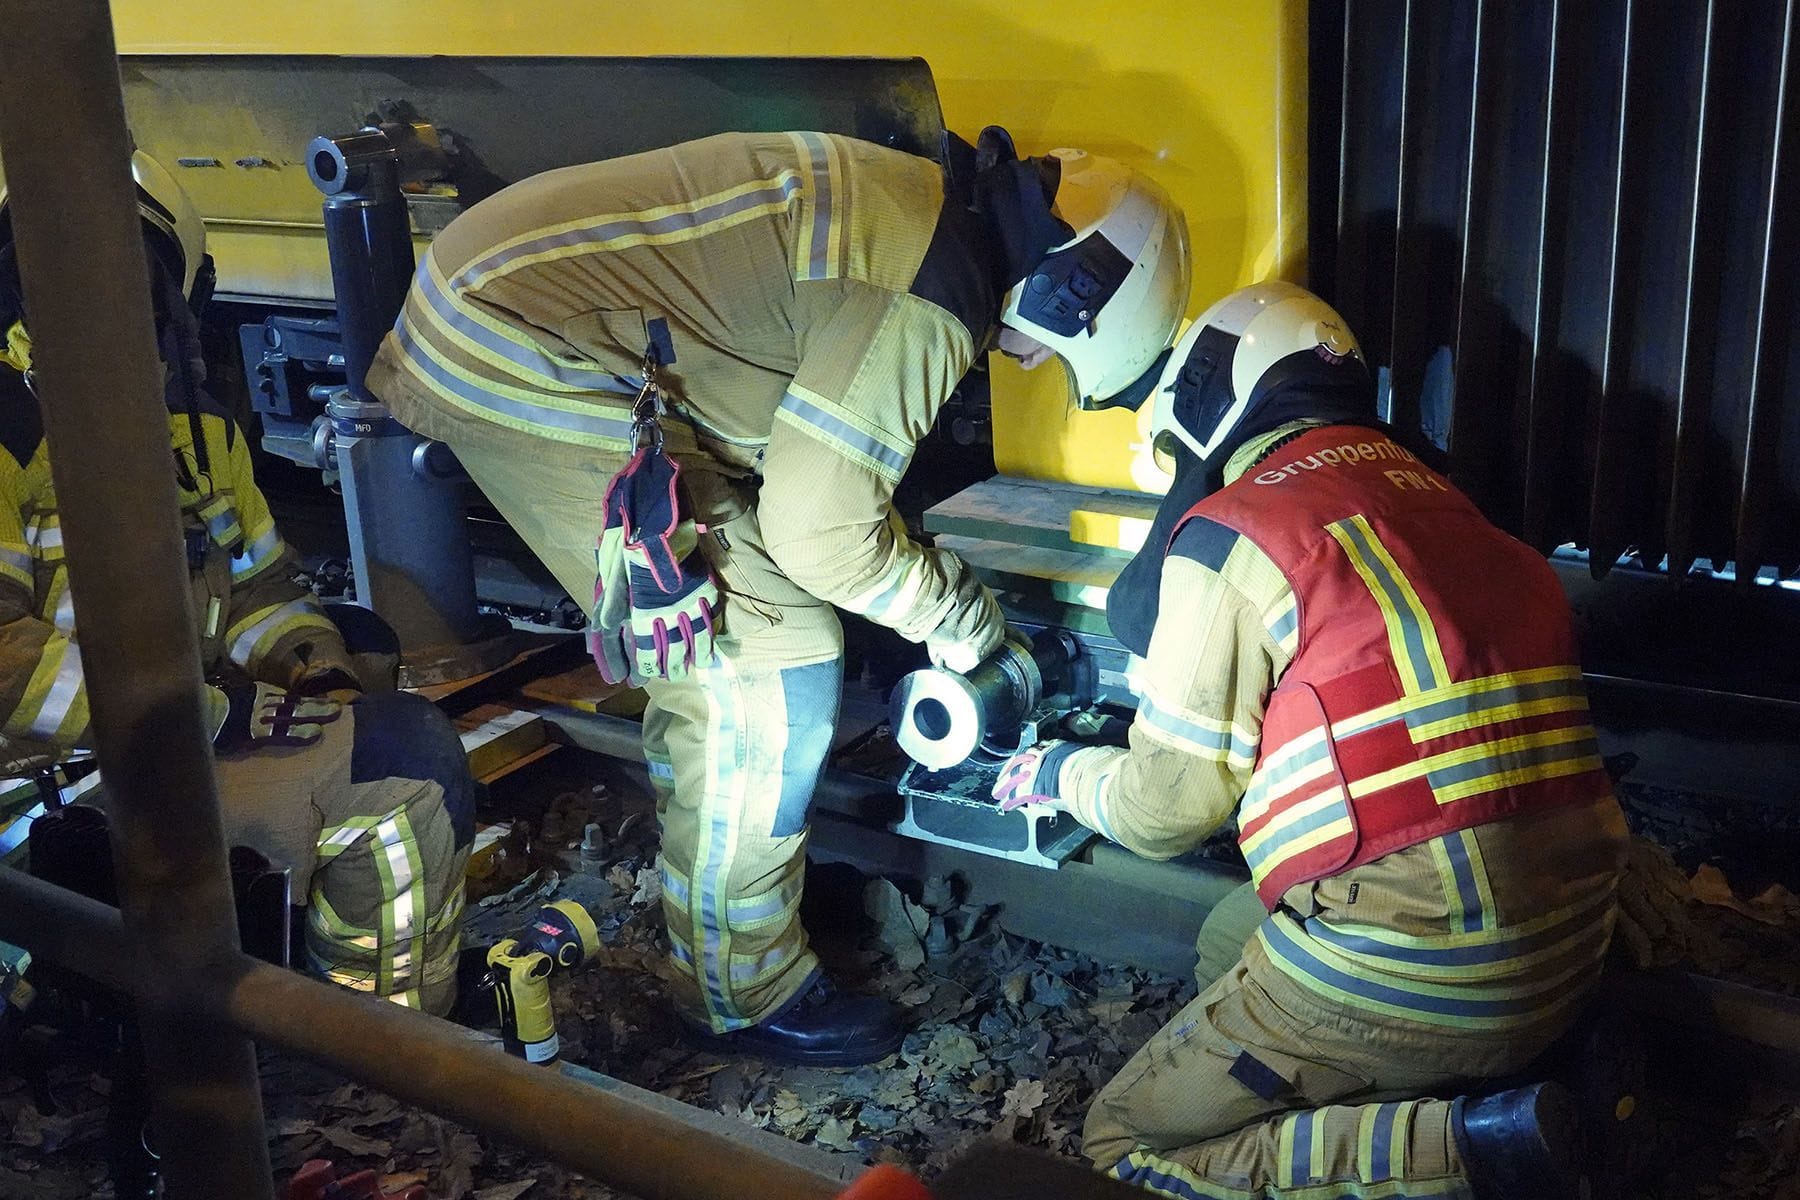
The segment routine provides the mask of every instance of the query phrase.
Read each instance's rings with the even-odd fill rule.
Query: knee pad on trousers
[[[398,635],[386,621],[370,609],[348,602],[322,604],[324,613],[337,629],[351,658],[351,667],[364,691],[370,693],[385,693],[397,690],[401,648]]]
[[[434,704],[415,694],[397,692],[365,696],[352,706],[355,723],[351,768],[352,782],[369,782],[386,777],[437,781],[443,789],[445,809],[451,819],[457,847],[467,846],[473,839],[477,786],[469,772],[466,754],[454,726]]]

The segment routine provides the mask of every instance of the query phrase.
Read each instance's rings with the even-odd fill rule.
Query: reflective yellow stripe
[[[1463,930],[1466,915],[1461,888],[1442,838],[1432,838],[1427,844],[1438,872],[1442,891],[1446,901],[1449,923],[1452,929]]]
[[[425,299],[416,294],[402,313],[401,323],[415,345],[424,350],[440,368],[480,388],[552,408],[567,408],[557,400],[557,394],[593,395],[592,390],[575,387],[510,360],[454,326]],[[504,339],[542,355],[545,350],[524,333],[490,316],[478,306],[460,301],[438,270],[434,258],[428,255],[421,269],[431,275],[431,282],[459,317],[483,328]],[[432,344],[439,337],[469,356],[492,367],[501,377],[531,384],[532,391],[509,386],[475,374],[448,359]],[[443,391],[426,375],[422,375],[436,391]],[[424,330],[414,318],[423,317]]]
[[[0,579],[9,579],[23,587],[28,596],[35,590],[35,563],[29,550],[23,543],[0,542]]]
[[[1429,692],[1406,696],[1375,709],[1332,723],[1332,735],[1344,738],[1393,719],[1443,701],[1475,696],[1485,693],[1558,681],[1578,681],[1581,677],[1580,667],[1558,666],[1486,676],[1437,688]]]
[[[266,527],[253,534],[246,533],[245,543],[239,552],[231,559],[231,573],[234,584],[242,584],[275,560],[281,553],[285,545],[272,521]]]
[[[1387,628],[1391,653],[1398,668],[1405,692],[1414,694],[1448,684],[1452,681],[1433,623],[1417,593],[1367,521],[1361,514],[1327,527],[1370,592],[1381,611]]]
[[[26,541],[36,559],[48,562],[60,560],[64,557],[59,515],[44,515],[40,514],[32,518],[25,529]]]
[[[915,605],[922,589],[925,576],[925,558],[920,555],[896,558],[877,580],[865,591],[841,605],[850,611],[884,624],[892,624]],[[896,526],[896,539],[905,529],[897,514],[890,513],[890,525]]]
[[[1256,820],[1274,804],[1301,787],[1332,773],[1333,765],[1325,746],[1326,730],[1316,727],[1285,744],[1258,765],[1241,812],[1240,821],[1245,824]]]
[[[1534,951],[1511,961],[1519,968],[1489,981],[1463,973],[1448,974],[1442,983],[1367,965],[1368,959],[1350,954],[1302,930],[1295,921],[1273,918],[1258,929],[1257,942],[1275,967],[1303,986],[1339,1003],[1413,1021],[1463,1028],[1502,1029],[1534,1022],[1578,998],[1581,989],[1570,985],[1584,975],[1597,971],[1606,947],[1612,912],[1607,909],[1596,926],[1585,928],[1542,952]],[[1555,960],[1560,956],[1569,962],[1552,974],[1518,978],[1519,970]],[[1578,954],[1584,940],[1591,945],[1591,952]]]
[[[762,215],[785,208],[786,200],[734,212],[717,220],[658,233],[636,230],[605,239],[580,239],[536,253],[507,258],[508,252],[530,243],[612,226],[650,225],[668,217],[696,213],[758,191],[782,188],[797,177],[797,171],[787,167],[769,178],[754,178],[698,198],[640,210],[590,216],[528,231],[484,251],[481,259],[458,270],[455,287],[479,286],[529,265],[590,253],[622,249],[645,244],[671,244],[691,240],[740,222],[747,215]],[[503,258],[504,262],[490,268],[482,264]]]
[[[785,397],[774,415],[890,482],[897,482],[904,473],[914,447],[895,439],[864,417],[838,402],[796,383],[790,383]]]
[[[243,666],[249,666],[259,661],[282,638],[300,629],[315,628],[323,632],[335,632],[335,627],[310,597],[301,597],[279,605],[267,606],[245,615],[229,628],[226,635],[231,661]]]
[[[1447,804],[1489,792],[1604,770],[1604,762],[1597,753],[1583,756],[1505,769],[1435,790],[1438,803]],[[1591,738],[1592,730],[1583,728],[1572,731]]]
[[[1380,1177],[1375,1164],[1374,1142],[1377,1119],[1384,1114],[1384,1106],[1376,1104],[1365,1104],[1359,1118],[1356,1159],[1359,1181],[1365,1184],[1376,1183]]]
[[[511,386],[498,377],[479,375],[446,357],[431,339],[435,335],[457,340],[462,336],[439,325],[437,334],[428,336],[413,322],[410,309],[403,313],[398,333],[407,353],[400,356],[400,363],[419,385],[454,407],[517,431],[543,432],[541,425],[551,425],[559,439],[616,451],[629,447],[629,408],[615,392],[577,391],[560,395],[547,385],[540,391]],[[508,363],[504,368],[507,378],[518,378],[518,369]],[[488,351],[476,352],[486,361],[499,361]],[[439,380],[433,372],[441,372],[448,378]]]
[[[1295,1129],[1293,1119],[1282,1119],[1278,1128],[1277,1139],[1276,1168],[1277,1186],[1283,1188],[1291,1188],[1295,1186],[1292,1168]]]
[[[1409,731],[1415,744],[1488,725],[1563,712],[1588,712],[1589,705],[1585,694],[1544,698],[1520,703],[1504,704],[1414,727]]]
[[[1422,777],[1430,772],[1520,751],[1552,747],[1594,737],[1591,727],[1583,725],[1559,728],[1506,738],[1432,755],[1349,783],[1351,796],[1357,798]],[[1439,803],[1446,803],[1490,788],[1478,787],[1454,796],[1438,795]]]
[[[1334,785],[1317,795],[1288,808],[1249,837],[1240,841],[1240,848],[1247,857],[1254,856],[1265,843],[1272,839],[1278,839],[1283,831],[1333,807],[1342,807],[1344,799],[1343,788]]]
[[[61,744],[73,743],[86,728],[88,710],[80,654],[77,647],[65,637],[53,636],[45,644],[18,705],[5,724],[8,735]]]

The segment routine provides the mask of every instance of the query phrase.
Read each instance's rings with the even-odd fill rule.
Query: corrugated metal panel
[[[1312,12],[1313,285],[1342,309],[1375,363],[1387,369],[1391,418],[1448,448],[1457,478],[1497,521],[1544,549],[1575,541],[1602,567],[1630,552],[1684,570],[1696,557],[1791,573],[1800,566],[1800,349],[1795,278],[1800,269],[1797,0],[1751,5],[1715,0],[1315,0]]]

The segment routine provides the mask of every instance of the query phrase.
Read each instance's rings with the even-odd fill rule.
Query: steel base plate
[[[902,818],[891,827],[895,833],[1038,867],[1056,869],[1097,835],[1066,813],[1038,813],[1025,810],[1001,812],[990,796],[1001,764],[973,761],[934,771],[916,763],[908,767],[897,785],[905,806]]]

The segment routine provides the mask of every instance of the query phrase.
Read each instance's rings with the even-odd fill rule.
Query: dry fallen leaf
[[[1736,896],[1726,875],[1715,865],[1708,863],[1700,866],[1694,874],[1691,885],[1693,897],[1706,904],[1728,908],[1762,924],[1779,925],[1788,923],[1800,907],[1800,899],[1780,884],[1772,884],[1752,900],[1746,901]]]
[[[359,1157],[385,1158],[392,1150],[391,1141],[369,1138],[341,1126],[321,1127],[318,1132],[332,1145],[348,1154]]]
[[[637,870],[630,902],[635,906],[647,906],[660,903],[662,894],[662,887],[660,873],[655,866],[647,866]]]
[[[854,1127],[851,1122],[832,1117],[825,1120],[815,1135],[815,1142],[830,1149],[842,1151],[851,1151],[855,1149],[853,1141]]]
[[[522,1181],[497,1185],[481,1189],[474,1193],[472,1200],[516,1200],[537,1183],[536,1177]]]
[[[1027,1119],[1042,1106],[1047,1098],[1047,1089],[1043,1082],[1036,1080],[1024,1080],[1016,1084],[1005,1093],[1001,1110],[1001,1116],[1012,1115]]]
[[[926,958],[923,940],[929,924],[929,914],[904,896],[892,882],[883,879],[869,881],[864,893],[864,911],[878,926],[877,938],[882,948],[892,955],[897,965],[904,970],[911,971],[923,965]]]

